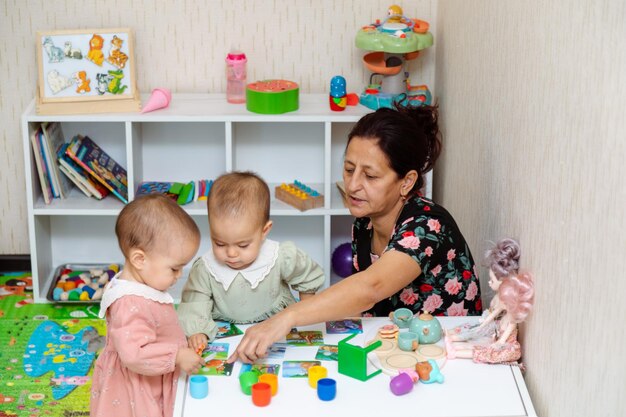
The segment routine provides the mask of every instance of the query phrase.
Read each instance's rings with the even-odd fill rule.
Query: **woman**
[[[479,315],[482,310],[479,285],[472,255],[454,220],[444,208],[420,196],[419,191],[424,186],[424,175],[432,168],[441,150],[436,107],[425,106],[413,108],[380,109],[361,118],[355,125],[349,135],[345,154],[343,175],[350,213],[355,217],[352,240],[354,274],[315,296],[292,305],[269,319],[248,329],[236,351],[229,359],[250,362],[265,355],[269,346],[284,337],[292,328],[361,314],[383,316],[400,307],[409,307],[415,312],[426,310],[436,315]]]

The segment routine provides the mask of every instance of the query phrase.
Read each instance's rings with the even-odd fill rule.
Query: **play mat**
[[[99,305],[70,305],[32,304],[32,280],[29,272],[0,273],[0,416],[57,416],[61,417],[88,416],[92,369],[97,352],[105,345],[105,322],[97,317]]]

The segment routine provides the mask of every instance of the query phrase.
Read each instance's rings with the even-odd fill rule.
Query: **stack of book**
[[[107,195],[109,191],[125,204],[128,203],[127,174],[126,170],[112,158],[92,140],[88,137],[78,135],[73,138],[65,149],[64,153],[59,155],[59,162],[68,168],[72,167],[74,168],[72,173],[81,177],[88,183],[98,183],[101,187],[95,188],[99,191],[101,196],[95,193],[89,187],[85,186],[96,198],[103,198]],[[69,161],[76,162],[73,166],[66,162]]]
[[[127,180],[126,170],[114,160],[92,140],[88,137],[76,136],[69,143],[65,142],[60,122],[44,123],[35,130],[31,136],[32,147],[43,197],[45,203],[49,205],[54,198],[64,198],[68,197],[73,184],[88,197],[93,197],[99,200],[112,193],[124,203],[128,203]]]
[[[44,123],[35,130],[31,135],[31,140],[34,156],[43,196],[45,204],[49,204],[53,198],[66,198],[72,186],[69,179],[59,174],[59,168],[55,156],[59,150],[65,143],[63,134],[60,123],[55,122],[53,123]]]

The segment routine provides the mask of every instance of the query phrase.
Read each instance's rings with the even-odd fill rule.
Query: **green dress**
[[[318,264],[290,241],[280,243],[267,239],[263,244],[259,255],[252,265],[243,270],[233,270],[217,262],[211,251],[195,260],[182,293],[182,299],[177,311],[183,330],[188,337],[194,334],[203,333],[211,340],[216,336],[217,328],[214,319],[236,323],[251,323],[261,321],[275,314],[296,301],[291,290],[303,293],[314,293],[322,287],[325,281],[324,273]]]

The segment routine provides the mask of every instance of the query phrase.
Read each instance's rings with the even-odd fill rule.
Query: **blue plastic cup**
[[[196,399],[200,399],[205,398],[208,394],[208,377],[201,375],[194,375],[190,377],[190,394],[192,398]]]
[[[336,381],[331,378],[322,378],[317,381],[317,390],[318,398],[323,401],[330,401],[334,399],[336,395]]]

